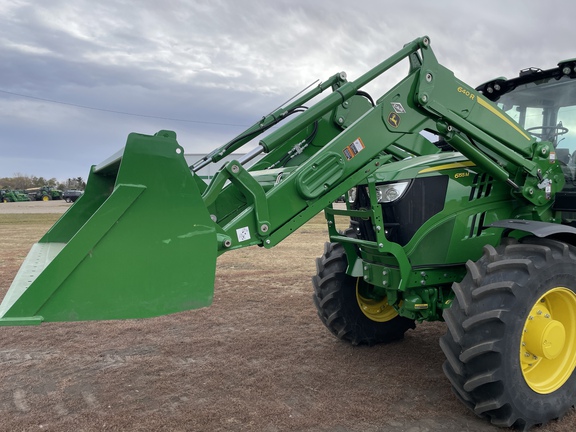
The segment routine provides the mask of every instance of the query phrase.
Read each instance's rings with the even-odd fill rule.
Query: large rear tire
[[[393,307],[388,304],[386,298],[376,299],[368,297],[365,293],[372,287],[360,278],[352,277],[346,274],[347,261],[344,249],[339,243],[326,243],[324,254],[316,260],[317,273],[312,280],[314,288],[313,300],[320,318],[326,327],[337,337],[354,345],[371,345],[390,342],[402,339],[406,330],[415,328],[414,320],[399,316]]]
[[[479,416],[488,418],[494,425],[524,429],[562,417],[576,402],[576,274],[576,247],[554,240],[529,237],[518,242],[509,238],[498,248],[486,246],[483,257],[475,263],[467,262],[468,273],[462,281],[453,285],[456,297],[452,306],[443,313],[448,332],[441,339],[440,344],[446,358],[443,368],[458,398]]]

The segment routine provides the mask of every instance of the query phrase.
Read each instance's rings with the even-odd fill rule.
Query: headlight
[[[376,186],[377,198],[378,203],[387,203],[392,202],[400,198],[406,190],[409,184],[409,181],[404,181],[402,182],[392,183],[380,185]]]

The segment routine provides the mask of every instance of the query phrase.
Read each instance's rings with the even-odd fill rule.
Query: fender
[[[485,226],[485,228],[504,228],[503,236],[508,236],[511,232],[516,230],[530,233],[537,237],[543,238],[550,237],[565,241],[571,244],[576,244],[576,228],[567,225],[538,221],[514,219],[508,219],[495,222]]]

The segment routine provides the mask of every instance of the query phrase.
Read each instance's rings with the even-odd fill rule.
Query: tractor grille
[[[388,240],[398,243],[403,246],[409,242],[417,230],[429,219],[444,209],[448,180],[448,176],[433,176],[433,177],[414,178],[405,194],[399,199],[391,203],[382,204],[382,208],[386,233]]]

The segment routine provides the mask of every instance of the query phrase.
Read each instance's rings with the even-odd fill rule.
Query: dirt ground
[[[214,304],[209,308],[152,319],[105,322],[44,324],[38,327],[0,328],[0,431],[250,431],[372,432],[493,431],[499,430],[467,410],[451,393],[450,386],[442,371],[443,356],[437,340],[445,332],[443,323],[424,323],[408,333],[402,342],[376,347],[353,347],[336,339],[321,325],[311,300],[311,276],[315,271],[314,259],[322,253],[326,235],[323,218],[318,216],[273,250],[250,248],[225,254],[218,262]],[[4,295],[30,247],[49,228],[68,204],[54,202],[44,203],[0,204],[0,296]],[[573,410],[563,419],[535,430],[545,432],[576,431],[576,414]]]

